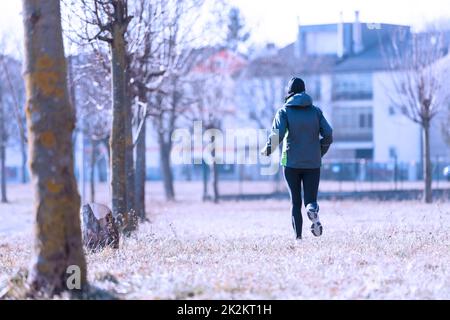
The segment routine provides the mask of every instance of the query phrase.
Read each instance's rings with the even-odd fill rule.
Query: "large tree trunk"
[[[169,142],[164,141],[163,133],[160,133],[159,143],[160,153],[161,166],[164,186],[165,195],[167,201],[173,201],[175,198],[175,194],[173,182],[173,176],[170,159],[171,146]]]
[[[86,264],[82,246],[80,222],[80,199],[74,174],[72,135],[75,124],[75,114],[68,97],[66,64],[64,52],[59,1],[23,0],[23,6],[25,45],[25,75],[27,98],[27,107],[26,111],[28,128],[30,165],[35,193],[35,237],[31,268],[28,279],[32,292],[43,291],[50,295],[68,289],[83,289],[86,283]]]
[[[425,123],[422,129],[423,139],[423,160],[422,158],[423,166],[424,190],[424,195],[423,199],[425,203],[432,203],[432,167],[431,163],[430,142],[430,127],[429,123]]]
[[[112,80],[113,102],[113,117],[112,130],[110,139],[111,169],[112,210],[114,218],[122,216],[125,228],[128,222],[127,201],[127,195],[126,188],[127,184],[126,165],[126,154],[127,150],[126,141],[126,113],[127,109],[126,105],[128,102],[127,93],[126,60],[126,45],[124,37],[125,30],[121,20],[124,14],[124,8],[119,1],[115,8],[117,12],[115,13],[117,21],[113,21],[112,30],[113,41],[111,45],[112,59]]]
[[[140,220],[145,220],[146,216],[145,199],[146,175],[146,121],[144,120],[142,124],[141,130],[138,137],[136,148],[136,173],[135,177],[136,181],[136,190],[135,194],[136,206],[136,213]]]
[[[97,141],[91,139],[91,147],[92,149],[90,163],[90,201],[91,203],[95,203],[95,175],[96,157],[97,145]]]

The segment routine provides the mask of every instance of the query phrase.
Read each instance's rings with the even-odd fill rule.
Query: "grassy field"
[[[223,202],[218,205],[191,200],[181,196],[181,201],[166,204],[155,197],[149,197],[148,209],[150,222],[143,224],[135,235],[122,241],[120,250],[110,250],[88,255],[89,279],[91,283],[117,297],[127,299],[338,299],[450,299],[450,203],[439,203],[425,205],[418,202],[321,202],[321,219],[324,226],[324,236],[316,239],[309,231],[309,223],[305,220],[303,241],[295,241],[289,212],[289,203],[285,201]],[[27,187],[16,187],[11,193],[11,204],[0,205],[0,291],[6,280],[27,266],[30,254],[32,221],[30,192],[25,192]]]

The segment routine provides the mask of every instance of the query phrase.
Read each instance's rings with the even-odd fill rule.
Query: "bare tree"
[[[245,71],[239,78],[238,93],[240,103],[245,110],[247,110],[248,118],[255,123],[259,129],[265,129],[269,127],[277,110],[282,104],[283,100],[284,88],[282,84],[282,77],[271,76],[271,75],[255,77]],[[280,192],[279,188],[282,174],[279,170],[276,175],[274,175],[273,180],[275,187],[275,192]],[[259,63],[255,61],[250,63]],[[279,147],[281,151],[281,144]]]
[[[390,100],[400,111],[406,117],[419,125],[422,131],[422,160],[424,183],[424,202],[432,203],[432,169],[430,149],[430,128],[432,121],[442,106],[445,97],[443,89],[443,77],[446,68],[439,62],[446,53],[443,44],[443,35],[439,32],[430,32],[414,34],[399,32],[393,36],[391,47],[383,49],[390,68],[395,94],[390,94]]]
[[[162,46],[163,40],[161,36],[163,28],[162,18],[164,14],[164,1],[160,0],[136,0],[132,2],[130,9],[134,18],[129,29],[130,38],[135,40],[130,42],[130,76],[132,80],[130,84],[130,90],[135,102],[134,123],[136,130],[134,141],[136,155],[135,164],[135,208],[137,216],[142,220],[145,220],[146,210],[145,206],[146,180],[146,151],[147,119],[152,114],[149,96],[158,91],[166,70],[161,61],[159,52]]]
[[[190,103],[191,98],[185,96],[184,82],[189,71],[197,57],[197,51],[193,49],[193,44],[198,38],[192,35],[192,27],[196,25],[204,7],[205,0],[173,0],[164,2],[162,13],[158,22],[160,33],[158,38],[160,42],[156,55],[164,70],[164,76],[161,81],[160,86],[152,95],[154,103],[150,110],[158,141],[162,174],[166,199],[171,200],[175,199],[174,181],[171,163],[172,135],[177,126],[177,120]]]
[[[42,291],[51,295],[67,289],[68,271],[69,266],[75,266],[79,275],[79,283],[74,284],[76,289],[83,289],[86,283],[86,264],[82,246],[80,224],[80,199],[74,174],[72,135],[75,124],[75,113],[69,101],[67,83],[66,62],[64,52],[61,23],[60,1],[23,0],[23,5],[25,44],[25,75],[27,91],[27,122],[29,135],[30,165],[35,191],[35,231],[34,252],[32,256],[32,264],[28,280],[34,293]]]
[[[19,144],[22,157],[21,180],[25,184],[27,175],[26,161],[27,157],[26,150],[26,133],[24,129],[25,125],[25,111],[20,107],[24,102],[24,84],[21,75],[21,63],[11,57],[0,54],[0,86],[0,164],[1,186],[1,202],[7,202],[7,177],[6,166],[7,148],[13,145]]]
[[[126,36],[129,25],[133,17],[129,14],[128,0],[80,0],[79,6],[71,11],[74,15],[77,15],[84,27],[81,32],[75,32],[79,38],[90,43],[102,41],[109,46],[111,58],[110,62],[112,94],[112,128],[110,138],[112,208],[114,216],[123,216],[125,221],[124,232],[128,233],[137,228],[137,220],[134,210],[134,172],[132,126],[132,110],[129,83],[129,55]],[[99,49],[92,44],[93,51],[98,53]]]
[[[1,203],[8,203],[6,191],[7,186],[6,167],[5,163],[6,161],[6,146],[9,136],[7,126],[6,118],[5,114],[6,104],[3,98],[2,88],[0,86],[0,176],[1,174],[0,182],[1,190],[0,195]]]
[[[203,165],[209,165],[211,173],[213,192],[213,200],[217,203],[220,197],[219,186],[219,164],[223,163],[223,148],[215,133],[223,129],[223,118],[235,112],[231,107],[234,101],[234,81],[226,65],[226,61],[223,61],[222,68],[218,69],[213,65],[202,66],[199,71],[191,73],[189,83],[191,87],[191,92],[195,95],[200,92],[201,94],[195,97],[190,107],[184,115],[190,122],[201,121],[203,128],[212,133],[207,138],[210,140],[205,142],[210,145],[210,154],[203,155],[206,161]],[[207,180],[204,175],[204,191],[203,200],[208,199],[207,190]]]
[[[156,130],[164,188],[167,200],[175,199],[174,181],[171,164],[172,134],[176,128],[178,118],[187,102],[183,97],[182,79],[187,72],[193,59],[193,52],[192,45],[196,38],[192,33],[192,26],[198,24],[198,20],[204,7],[206,0],[135,0],[133,6],[134,18],[129,28],[130,38],[135,40],[130,45],[130,73],[133,80],[131,88],[137,110],[135,120],[137,130],[135,142],[136,146],[136,169],[139,173],[136,177],[136,193],[138,217],[145,217],[145,155],[146,145],[145,138],[147,117],[150,117]]]
[[[247,42],[250,37],[250,32],[246,28],[246,23],[238,7],[231,7],[228,14],[227,36],[226,39],[227,46],[230,50],[234,52],[238,52],[241,45]]]
[[[108,141],[110,136],[112,123],[111,92],[109,85],[111,81],[109,70],[98,66],[101,61],[91,53],[70,57],[71,68],[73,75],[69,77],[73,103],[76,107],[78,123],[77,127],[82,134],[82,139],[88,138],[91,149],[89,165],[90,195],[90,202],[95,202],[95,169],[99,160],[100,148],[103,144],[109,151],[109,145]],[[86,150],[81,151],[86,154]]]
[[[136,147],[136,168],[139,172],[136,176],[133,190],[136,190],[135,205],[138,217],[144,218],[145,212],[145,144],[146,122],[147,118],[151,115],[159,136],[161,157],[170,161],[162,161],[162,169],[168,198],[174,198],[173,181],[170,164],[171,137],[178,113],[174,110],[173,97],[180,94],[172,94],[169,83],[174,79],[180,77],[186,68],[187,58],[192,49],[191,43],[199,39],[193,36],[192,27],[198,25],[198,18],[204,13],[203,6],[206,0],[191,0],[187,1],[175,0],[166,1],[160,0],[130,0],[127,7],[129,19],[126,30],[125,37],[127,41],[126,49],[126,72],[129,82],[127,87],[129,100],[134,102],[134,112],[129,109],[128,115],[134,114],[134,119],[126,119],[126,135],[127,147],[126,158],[130,159],[134,147]],[[81,15],[80,19],[86,28],[77,34],[79,39],[90,40],[90,44],[98,44],[98,40],[111,41],[112,37],[110,28],[113,24],[114,19],[111,15],[114,11],[112,5],[114,1],[82,0],[83,15],[72,10],[72,15]],[[126,173],[133,172],[130,161],[125,160],[127,168]],[[160,100],[161,104],[149,103],[150,97],[158,95],[162,98],[152,98],[155,103]],[[131,123],[133,122],[136,134],[132,137]],[[98,46],[92,45],[93,52],[100,52]],[[128,173],[127,178],[127,186],[133,180]],[[128,186],[128,198],[134,197]],[[160,89],[163,84],[168,90]]]
[[[4,52],[8,45],[13,45],[14,49],[15,57],[0,53],[0,79],[3,92],[3,97],[7,99],[6,114],[13,115],[14,121],[7,121],[5,124],[8,134],[8,141],[15,144],[19,144],[21,156],[21,171],[20,178],[22,183],[28,183],[27,154],[27,138],[25,112],[24,108],[25,90],[23,78],[21,75],[22,64],[21,66],[22,52],[21,44],[11,39],[9,35],[4,34],[0,36],[0,50]]]

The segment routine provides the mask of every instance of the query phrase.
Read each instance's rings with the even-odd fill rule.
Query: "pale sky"
[[[259,43],[273,42],[279,45],[284,45],[292,42],[296,39],[297,21],[303,24],[333,23],[339,21],[339,14],[342,10],[345,21],[353,21],[354,11],[359,9],[362,22],[376,22],[395,23],[413,25],[420,28],[424,23],[433,20],[445,19],[450,22],[450,0],[428,0],[424,1],[408,0],[230,0],[230,2],[240,8],[252,30],[252,40]],[[0,16],[0,39],[6,35],[15,37],[17,43],[21,44],[22,25],[21,8],[21,0],[3,0]]]
[[[239,7],[249,23],[253,28],[252,39],[257,42],[273,42],[280,45],[291,43],[295,40],[297,31],[297,18],[301,25],[339,22],[340,12],[343,12],[344,21],[354,21],[354,11],[359,9],[361,21],[366,22],[393,23],[414,25],[420,28],[424,22],[437,19],[447,19],[450,23],[450,0],[330,0],[230,0],[230,2]]]

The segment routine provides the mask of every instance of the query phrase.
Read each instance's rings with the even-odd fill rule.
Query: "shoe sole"
[[[319,217],[318,216],[318,212],[313,211],[309,211],[308,209],[307,214],[308,218],[313,222],[314,222],[318,221]]]
[[[323,227],[320,222],[319,219],[318,212],[316,211],[312,211],[308,210],[307,213],[308,218],[313,222],[311,226],[311,231],[314,236],[318,237],[322,235],[323,231]]]
[[[323,228],[320,222],[314,222],[311,226],[311,231],[313,235],[317,237],[321,236],[323,232]]]

